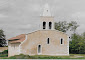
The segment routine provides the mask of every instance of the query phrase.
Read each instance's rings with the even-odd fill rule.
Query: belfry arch
[[[46,29],[46,22],[43,22],[43,29]]]
[[[52,22],[49,22],[49,29],[52,29]]]

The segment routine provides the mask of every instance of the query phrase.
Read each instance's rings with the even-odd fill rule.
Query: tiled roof
[[[21,42],[25,40],[25,34],[20,34],[22,35],[19,35],[15,37],[8,39],[8,41],[9,39],[11,43]]]

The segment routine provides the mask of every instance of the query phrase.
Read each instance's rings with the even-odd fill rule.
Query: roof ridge
[[[6,40],[10,40],[19,39],[23,38],[20,36],[25,35],[27,34],[21,34],[19,35],[18,35],[9,39]]]

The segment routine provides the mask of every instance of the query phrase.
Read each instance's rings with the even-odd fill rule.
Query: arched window
[[[52,27],[52,22],[49,22],[49,29],[53,28]]]
[[[43,22],[43,29],[46,29],[46,22]]]
[[[41,45],[38,45],[38,53],[41,53]]]
[[[63,44],[63,39],[61,37],[61,44]]]
[[[47,44],[49,44],[49,37],[47,40]]]

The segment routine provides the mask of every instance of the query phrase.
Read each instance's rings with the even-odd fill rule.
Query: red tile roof
[[[7,39],[11,41],[11,43],[21,42],[25,40],[25,34],[20,34],[22,35],[19,35],[15,37],[9,39]]]

